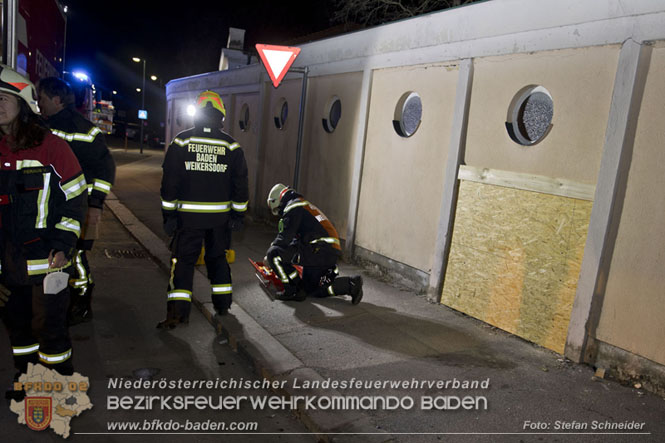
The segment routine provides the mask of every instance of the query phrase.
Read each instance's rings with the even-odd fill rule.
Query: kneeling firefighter
[[[164,160],[161,190],[162,209],[165,231],[171,238],[172,264],[167,293],[167,318],[158,324],[158,328],[173,328],[179,324],[188,322],[191,307],[194,267],[201,250],[202,243],[205,242],[205,261],[211,285],[212,302],[217,315],[227,314],[232,302],[232,285],[230,268],[226,258],[226,249],[230,247],[231,231],[242,230],[244,214],[248,207],[248,173],[244,154],[239,144],[230,136],[221,130],[225,111],[221,97],[216,92],[206,91],[198,96],[196,103],[195,127],[177,135],[169,147]]]
[[[363,297],[363,282],[361,276],[347,277],[338,277],[337,261],[341,255],[341,247],[337,231],[322,211],[306,200],[293,189],[281,184],[276,184],[269,193],[267,203],[272,213],[280,217],[278,228],[279,232],[267,252],[265,261],[279,277],[284,286],[284,291],[277,293],[278,300],[288,300],[303,301],[307,296],[322,297],[341,295],[351,295],[351,303],[357,305]],[[302,278],[293,266],[294,262],[302,266]]]

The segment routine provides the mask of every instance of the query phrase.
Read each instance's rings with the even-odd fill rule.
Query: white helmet
[[[23,99],[35,114],[41,114],[37,103],[37,95],[35,87],[32,82],[25,77],[21,75],[11,68],[3,64],[0,64],[0,91],[15,95]]]
[[[267,203],[273,215],[279,215],[279,207],[283,196],[289,188],[283,184],[279,183],[274,185],[270,191],[267,199]]]

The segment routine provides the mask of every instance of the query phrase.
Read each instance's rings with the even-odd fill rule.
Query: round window
[[[513,99],[508,110],[506,126],[509,135],[513,141],[521,145],[528,146],[536,144],[546,137],[552,127],[553,109],[553,102],[552,97],[545,87],[532,85],[524,88],[517,93]]]
[[[241,108],[240,114],[239,125],[240,130],[244,132],[248,131],[250,126],[250,116],[249,107],[247,103],[244,103]]]
[[[341,106],[341,100],[337,96],[333,96],[328,102],[324,111],[324,116],[322,120],[323,125],[325,132],[331,133],[335,130],[341,118],[342,107]]]
[[[394,116],[393,125],[396,132],[403,137],[410,137],[416,132],[420,125],[422,116],[422,104],[420,96],[414,92],[408,92],[403,94],[397,104]]]
[[[275,108],[274,116],[274,124],[277,129],[284,129],[288,116],[288,102],[282,97],[278,102]]]

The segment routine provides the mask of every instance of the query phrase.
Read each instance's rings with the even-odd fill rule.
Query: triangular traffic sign
[[[278,87],[281,81],[284,77],[300,51],[300,48],[296,47],[291,47],[260,44],[255,44],[256,48],[263,63],[273,83],[274,87]]]

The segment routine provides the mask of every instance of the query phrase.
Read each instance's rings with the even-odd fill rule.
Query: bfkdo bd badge
[[[48,428],[52,417],[52,397],[25,397],[25,417],[27,426],[31,429],[37,431],[41,431]]]

